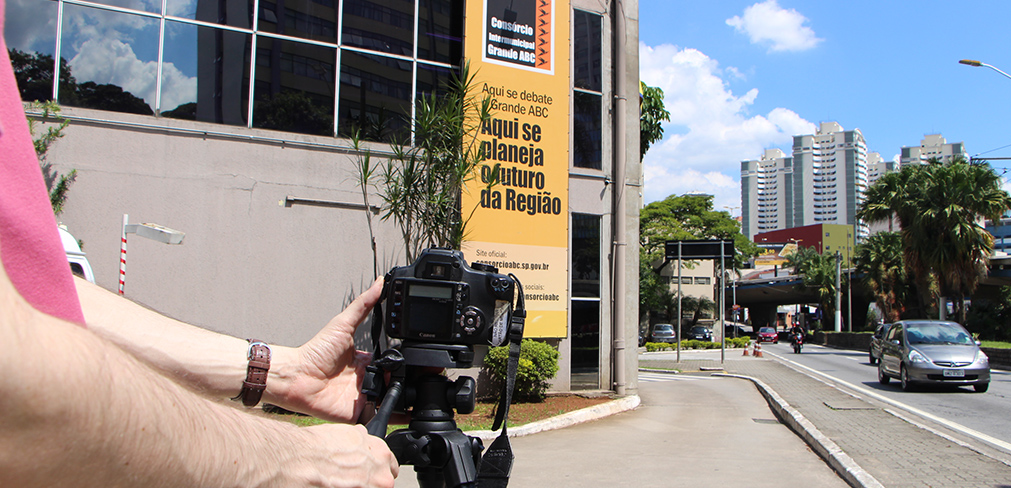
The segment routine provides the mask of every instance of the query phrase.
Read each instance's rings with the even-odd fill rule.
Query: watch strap
[[[249,408],[258,404],[266,387],[266,380],[270,365],[271,353],[269,346],[265,343],[261,341],[253,339],[248,339],[249,347],[247,353],[247,358],[248,362],[246,379],[243,381],[242,388],[238,396],[234,397],[233,400],[241,399],[243,404]]]

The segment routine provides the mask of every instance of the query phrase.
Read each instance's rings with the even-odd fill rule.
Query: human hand
[[[366,366],[371,362],[371,355],[354,349],[354,331],[361,325],[378,301],[381,293],[383,281],[381,277],[375,281],[372,286],[353,301],[346,309],[331,320],[314,338],[298,348],[276,348],[273,354],[271,375],[267,382],[266,400],[287,409],[304,413],[327,420],[351,423],[357,420],[365,405],[365,396],[360,392]]]
[[[314,486],[394,487],[394,479],[399,475],[399,464],[383,439],[368,434],[362,425],[323,424],[302,429],[310,438],[306,445],[308,452],[292,453],[292,458],[284,461],[284,476],[310,476]],[[288,482],[302,483],[308,480],[290,479],[278,485],[292,486]]]

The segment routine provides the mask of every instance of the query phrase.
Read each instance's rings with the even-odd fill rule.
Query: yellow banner
[[[493,264],[504,273],[515,273],[524,286],[527,311],[526,337],[566,337],[568,292],[568,194],[570,81],[569,76],[569,4],[567,0],[467,0],[465,51],[481,92],[492,99],[492,119],[482,126],[480,138],[485,157],[471,185],[464,190],[463,209],[477,208],[467,224],[467,234],[463,249],[468,261]],[[499,182],[488,190],[487,185],[497,167]]]

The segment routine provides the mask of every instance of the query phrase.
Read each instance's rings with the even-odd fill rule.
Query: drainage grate
[[[865,402],[860,400],[850,399],[826,401],[822,403],[829,408],[836,411],[845,410],[875,410],[876,408]]]

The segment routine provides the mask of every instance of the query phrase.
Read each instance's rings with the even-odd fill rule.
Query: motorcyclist
[[[794,324],[789,331],[789,335],[791,344],[792,345],[796,343],[798,339],[803,340],[804,330],[799,324]]]

